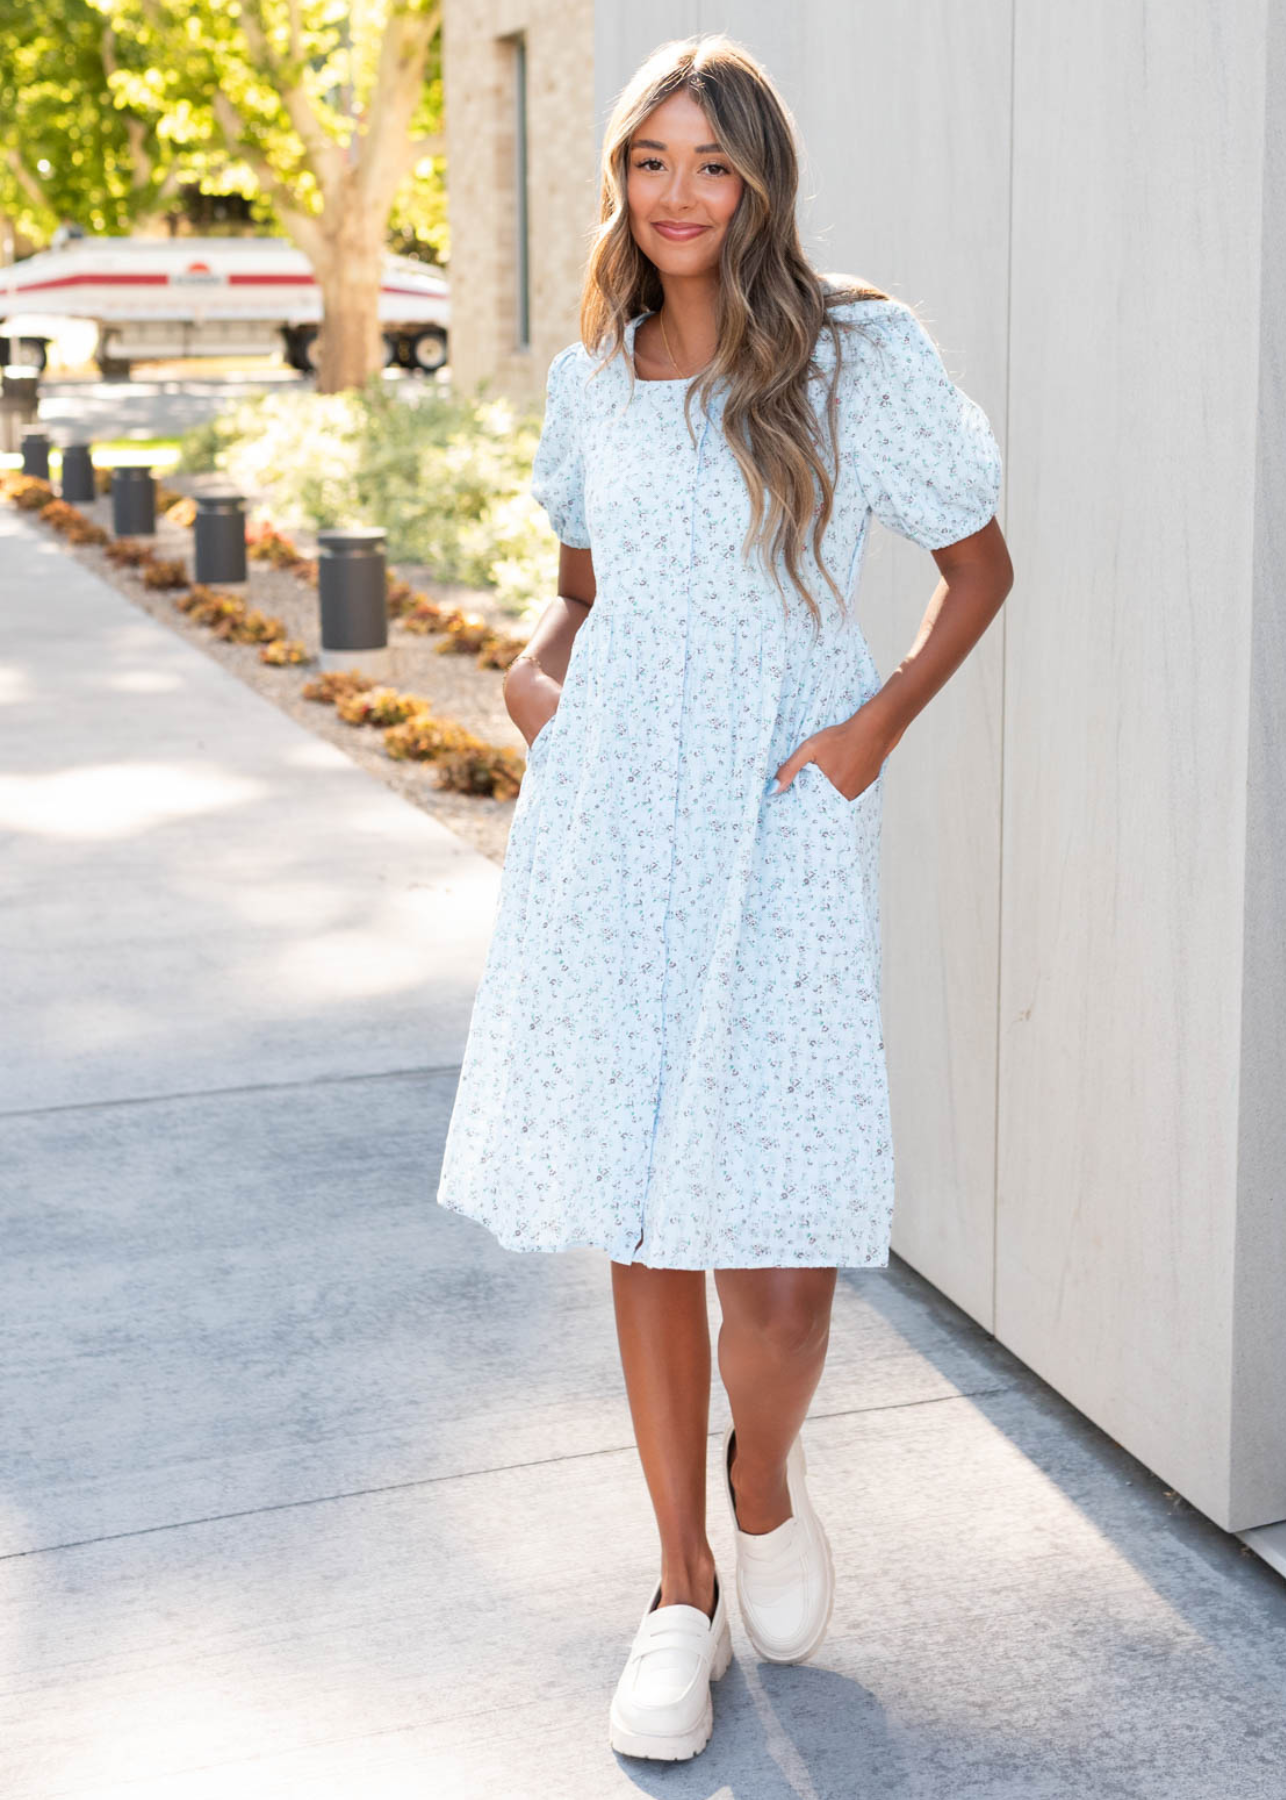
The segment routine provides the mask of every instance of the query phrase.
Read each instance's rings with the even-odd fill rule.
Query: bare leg
[[[661,1543],[661,1605],[687,1603],[713,1613],[715,1560],[706,1534],[706,1485],[711,1356],[704,1271],[657,1269],[612,1261],[611,1268],[620,1353],[638,1449],[657,1520]]]
[[[714,1271],[723,1317],[718,1339],[719,1370],[729,1397],[734,1425],[732,1480],[739,1526],[743,1531],[759,1534],[775,1528],[792,1515],[785,1473],[786,1456],[804,1420],[825,1364],[837,1269],[791,1268]]]

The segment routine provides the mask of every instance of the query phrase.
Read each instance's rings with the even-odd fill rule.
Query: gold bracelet
[[[502,694],[506,691],[509,676],[518,662],[527,661],[531,663],[548,676],[549,673],[540,662],[535,653],[524,651],[519,653],[505,671],[502,683]]]

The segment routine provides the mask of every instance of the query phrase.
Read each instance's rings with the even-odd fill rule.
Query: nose
[[[664,193],[665,204],[676,214],[690,209],[694,203],[690,177],[687,172],[680,168],[674,168]]]

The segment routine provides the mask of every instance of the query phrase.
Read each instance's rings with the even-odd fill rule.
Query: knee
[[[773,1307],[755,1320],[751,1330],[759,1349],[777,1363],[792,1363],[805,1360],[825,1350],[829,1331],[829,1310],[806,1304],[791,1304]]]

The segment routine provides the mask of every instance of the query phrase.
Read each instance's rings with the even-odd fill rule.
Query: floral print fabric
[[[563,543],[593,549],[597,599],[577,634],[557,713],[537,734],[514,813],[487,959],[477,992],[436,1195],[441,1204],[483,1223],[507,1249],[553,1251],[581,1244],[657,1268],[886,1265],[895,1179],[880,1008],[879,854],[883,772],[852,802],[811,762],[780,795],[769,792],[776,766],[810,733],[848,718],[882,685],[853,608],[871,516],[925,548],[939,548],[981,529],[996,512],[1002,460],[985,412],[950,380],[928,332],[900,301],[842,305],[841,373],[834,403],[840,471],[823,554],[849,606],[842,612],[810,556],[802,571],[822,614],[820,630],[783,572],[784,599],[757,557],[741,560],[750,498],[720,426],[721,398],[685,422],[686,381],[630,381],[623,357],[601,367],[576,343],[554,358],[532,487]],[[825,330],[816,348],[819,413],[835,354]],[[626,356],[646,314],[626,326]]]

